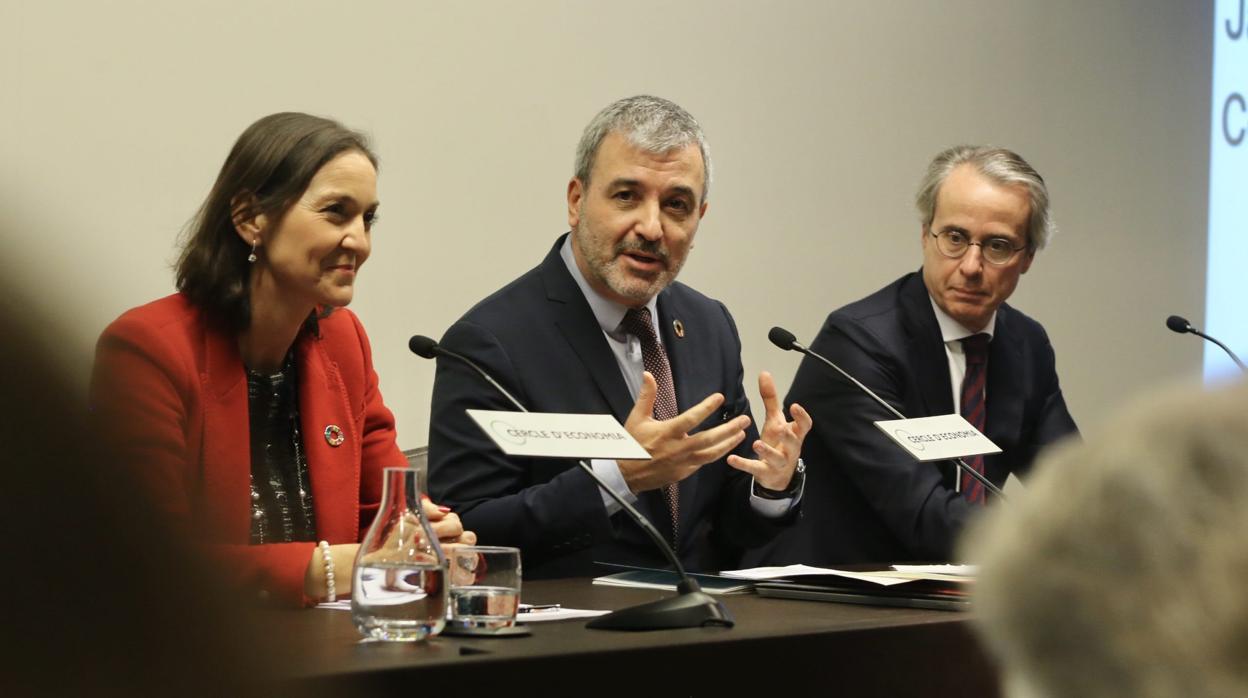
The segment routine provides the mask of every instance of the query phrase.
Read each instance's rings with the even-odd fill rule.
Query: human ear
[[[578,178],[574,177],[569,181],[567,191],[568,213],[568,218],[569,226],[574,230],[579,224],[581,203],[585,193],[583,184]]]
[[[255,212],[255,196],[249,192],[242,192],[231,199],[231,213],[232,223],[236,232],[245,243],[250,246],[257,243],[265,229],[267,224],[267,217],[262,213]]]
[[[1021,267],[1020,274],[1026,274],[1035,258],[1035,252],[1029,249],[1024,251],[1024,256]]]

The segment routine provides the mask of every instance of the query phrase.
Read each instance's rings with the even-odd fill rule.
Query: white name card
[[[611,415],[596,414],[532,413],[468,409],[467,413],[506,455],[568,458],[647,459],[651,456]]]
[[[960,415],[951,414],[921,418],[877,421],[875,425],[920,461],[929,461],[959,458],[984,454],[1000,453],[1001,449]]]

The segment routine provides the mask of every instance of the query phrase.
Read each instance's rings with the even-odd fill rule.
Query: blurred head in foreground
[[[1008,696],[1248,696],[1248,385],[1221,392],[1172,392],[1121,415],[1097,440],[1061,448],[1044,459],[1027,493],[989,515],[963,540],[962,557],[982,562],[975,602],[981,631],[1003,665]]]
[[[215,570],[199,561],[163,524],[133,475],[144,463],[124,468],[100,444],[104,441],[91,423],[71,366],[58,359],[72,343],[51,318],[57,314],[0,281],[0,321],[9,332],[0,349],[0,439],[5,445],[0,457],[6,483],[0,489],[0,528],[6,536],[5,619],[0,625],[0,696],[31,696],[262,695],[263,661],[250,615],[222,595]]]

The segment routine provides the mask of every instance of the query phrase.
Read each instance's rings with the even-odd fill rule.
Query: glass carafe
[[[410,468],[385,468],[381,504],[376,517],[359,547],[353,571],[351,610],[356,626],[365,637],[379,640],[418,641],[441,632],[445,625],[448,599],[447,575],[448,563],[422,507],[417,471]]]

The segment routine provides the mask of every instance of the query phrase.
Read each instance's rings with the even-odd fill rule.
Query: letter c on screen
[[[1224,105],[1223,114],[1223,127],[1224,135],[1228,143],[1232,146],[1238,146],[1244,140],[1245,132],[1245,128],[1241,126],[1238,130],[1237,134],[1233,136],[1230,127],[1230,110],[1233,103],[1237,104],[1241,115],[1248,111],[1248,104],[1240,93],[1232,93],[1227,99]]]

